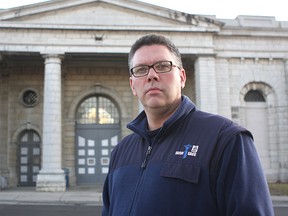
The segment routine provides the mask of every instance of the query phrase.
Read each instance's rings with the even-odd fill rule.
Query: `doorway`
[[[19,180],[18,178],[19,186],[36,186],[36,181],[37,175],[39,172],[41,164],[41,149],[40,145],[41,141],[39,135],[33,130],[24,130],[19,136],[18,159],[18,172]]]
[[[75,142],[76,150],[75,160],[77,185],[103,185],[108,171],[110,159],[110,153],[117,144],[120,137],[120,117],[117,105],[113,100],[107,97],[99,95],[95,95],[84,100],[77,109],[76,118],[76,144]]]
[[[251,131],[253,135],[255,145],[261,161],[262,165],[264,169],[268,169],[270,166],[269,152],[268,125],[268,119],[267,106],[266,101],[262,93],[258,90],[251,90],[245,95],[244,99],[246,103],[246,125],[247,129]]]

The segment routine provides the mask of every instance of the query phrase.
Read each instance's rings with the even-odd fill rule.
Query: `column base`
[[[4,177],[0,175],[0,191],[6,188],[7,188],[7,181],[5,177],[4,179]]]
[[[279,175],[279,181],[283,183],[287,183],[288,181],[288,169],[286,168],[287,169],[283,168],[280,168]]]
[[[274,183],[279,182],[279,175],[278,171],[279,173],[278,169],[266,169],[268,170],[264,170],[264,172],[266,179],[268,183]]]
[[[41,170],[37,177],[36,187],[36,191],[49,192],[62,192],[66,191],[66,183],[64,171],[63,173],[41,173]]]

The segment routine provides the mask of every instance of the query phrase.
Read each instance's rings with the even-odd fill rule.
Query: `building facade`
[[[187,82],[183,93],[192,99],[201,110],[222,115],[246,127],[253,132],[257,148],[268,182],[288,182],[288,22],[276,21],[274,17],[239,16],[233,20],[227,19],[218,19],[213,16],[189,14],[133,0],[53,0],[47,2],[0,11],[0,174],[2,182],[6,181],[10,187],[19,186],[35,186],[38,191],[64,191],[68,180],[70,185],[97,185],[101,187],[108,171],[110,153],[119,140],[130,133],[125,126],[141,111],[141,106],[130,90],[127,58],[131,46],[137,38],[150,33],[164,34],[174,42],[181,52],[187,75]]]

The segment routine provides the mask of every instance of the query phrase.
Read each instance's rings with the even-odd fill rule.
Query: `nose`
[[[157,81],[159,80],[159,74],[157,73],[156,72],[152,66],[151,69],[150,67],[147,75],[147,80],[150,81],[154,80]]]

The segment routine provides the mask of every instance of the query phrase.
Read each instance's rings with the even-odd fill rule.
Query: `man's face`
[[[184,69],[180,69],[177,67],[172,67],[171,71],[166,73],[156,73],[151,67],[147,76],[137,78],[132,75],[130,78],[130,84],[133,94],[139,98],[144,107],[146,111],[149,109],[165,108],[169,109],[169,107],[174,105],[178,103],[181,97],[181,89],[185,87],[186,77]],[[160,45],[151,45],[149,46],[144,46],[137,50],[133,58],[133,67],[141,65],[151,65],[156,63],[160,61],[172,61],[173,65],[176,65],[175,58],[173,54],[172,55],[166,46]]]

